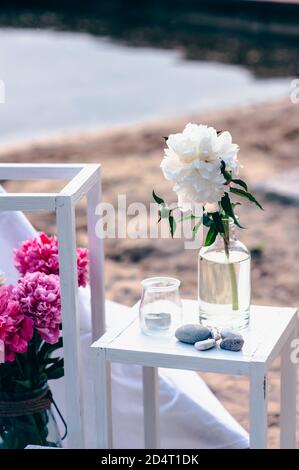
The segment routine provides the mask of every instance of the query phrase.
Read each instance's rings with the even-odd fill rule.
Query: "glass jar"
[[[214,244],[208,247],[202,247],[199,252],[198,269],[198,288],[199,310],[200,324],[215,326],[219,328],[229,328],[235,330],[245,329],[249,323],[251,292],[251,285],[250,270],[251,258],[250,253],[244,244],[239,241],[235,235],[234,223],[227,220],[227,242],[225,243],[223,237],[218,235]]]
[[[155,277],[142,280],[142,295],[139,312],[140,316],[140,325],[143,332],[149,335],[171,335],[182,322],[182,305],[179,292],[180,281],[174,278],[168,277]]]
[[[34,445],[48,447],[62,447],[62,443],[56,420],[53,413],[52,406],[48,406],[43,409],[39,404],[39,397],[45,392],[49,391],[45,396],[46,400],[52,401],[52,395],[46,384],[38,389],[10,394],[6,392],[0,392],[0,400],[1,406],[5,411],[0,413],[0,449],[23,449],[29,445]],[[33,412],[34,407],[40,411]],[[19,409],[23,406],[23,412]]]

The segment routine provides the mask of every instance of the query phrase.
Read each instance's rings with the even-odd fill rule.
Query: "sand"
[[[170,202],[176,200],[170,184],[164,180],[159,167],[164,147],[163,136],[180,130],[189,121],[211,124],[220,130],[229,129],[241,149],[239,156],[243,165],[242,176],[252,186],[274,176],[297,167],[299,162],[299,106],[287,101],[281,101],[195,116],[189,116],[145,123],[133,126],[104,130],[24,145],[0,149],[0,162],[100,162],[103,167],[103,192],[104,200],[116,205],[118,194],[126,195],[128,203],[141,201],[147,205],[151,202],[151,192],[153,188]],[[265,209],[264,213],[251,205],[246,205],[239,210],[240,219],[247,228],[237,235],[252,251],[252,273],[253,303],[264,305],[299,306],[298,280],[299,276],[299,207],[268,198],[260,193],[259,198]],[[131,306],[140,296],[140,280],[146,277],[159,274],[175,276],[182,280],[181,295],[188,298],[197,298],[197,251],[184,249],[183,240],[149,239],[109,239],[105,241],[107,297]],[[246,402],[248,395],[247,381],[239,378],[203,374],[211,388],[232,414],[248,429],[248,419]],[[269,434],[270,447],[279,447],[279,362],[270,373]],[[50,181],[24,182],[22,189],[17,182],[5,182],[6,189],[12,191],[33,191],[42,192],[56,190],[62,185]],[[52,233],[55,229],[53,214],[29,214],[30,218],[37,228]],[[77,209],[78,243],[86,244],[86,223],[83,202]]]

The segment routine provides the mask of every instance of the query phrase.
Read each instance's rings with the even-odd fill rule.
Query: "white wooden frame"
[[[145,448],[160,448],[159,427],[159,402],[158,367],[190,370],[248,377],[250,384],[249,404],[250,448],[259,449],[267,447],[267,405],[268,397],[267,374],[275,358],[281,355],[281,403],[280,426],[280,448],[296,448],[296,364],[291,362],[291,341],[296,337],[297,309],[252,306],[252,321],[250,327],[243,333],[245,340],[244,350],[237,353],[216,348],[208,351],[199,352],[189,345],[178,343],[175,338],[151,337],[142,334],[139,327],[138,310],[139,305],[137,303],[126,323],[113,331],[109,331],[92,345],[95,375],[94,379],[96,395],[96,416],[98,433],[97,438],[97,448],[113,449],[110,383],[110,364],[114,362],[126,364],[140,365],[143,369],[143,382],[144,436]],[[184,323],[195,323],[197,318],[197,301],[183,300]]]
[[[6,193],[0,194],[0,211],[55,211],[57,227],[62,308],[62,318],[64,342],[65,383],[66,395],[66,415],[68,426],[68,442],[70,448],[84,448],[83,404],[80,380],[80,332],[78,302],[78,289],[76,253],[75,206],[83,196],[87,197],[88,242],[90,261],[91,310],[92,316],[92,340],[99,338],[105,331],[104,262],[103,240],[97,237],[95,231],[96,219],[95,210],[101,199],[101,165],[90,164],[0,164],[0,180],[6,180],[69,179],[68,184],[58,193]]]

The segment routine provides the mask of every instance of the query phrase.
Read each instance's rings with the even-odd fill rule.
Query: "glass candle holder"
[[[140,318],[140,325],[143,332],[149,335],[171,335],[174,331],[182,322],[182,304],[179,292],[180,281],[174,278],[166,277],[154,277],[142,280],[142,295],[139,312]]]

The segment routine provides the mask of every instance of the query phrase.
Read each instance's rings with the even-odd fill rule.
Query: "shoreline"
[[[201,112],[183,113],[178,116],[174,114],[166,117],[154,117],[125,123],[106,126],[98,126],[88,129],[76,130],[72,130],[64,132],[52,132],[41,137],[33,137],[12,139],[12,143],[8,140],[3,143],[0,140],[0,157],[6,154],[10,155],[11,153],[29,151],[33,148],[37,147],[42,149],[44,148],[64,146],[78,144],[82,144],[82,141],[90,141],[96,139],[111,137],[113,139],[119,133],[127,132],[131,134],[133,129],[141,133],[146,129],[155,129],[160,125],[165,128],[165,122],[177,128],[177,121],[192,120],[198,121],[198,118],[202,116],[207,120],[212,122],[215,115],[221,118],[229,114],[242,112],[242,110],[253,110],[257,107],[269,106],[274,105],[275,108],[280,105],[284,105],[287,101],[286,97],[281,96],[280,98],[274,98],[261,101],[236,105],[224,105],[223,107],[204,110]]]

